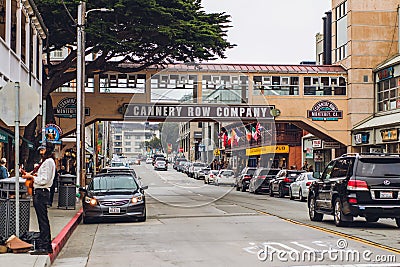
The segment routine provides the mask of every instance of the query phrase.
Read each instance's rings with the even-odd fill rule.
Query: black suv
[[[293,170],[281,169],[274,178],[270,180],[269,187],[269,194],[272,198],[276,192],[280,198],[284,197],[289,195],[289,192],[290,184],[294,182],[299,175],[304,172],[306,171],[302,170]]]
[[[308,206],[309,216],[312,221],[322,221],[324,214],[333,215],[336,226],[346,226],[357,216],[365,217],[367,222],[375,222],[382,218],[394,218],[398,227],[400,227],[400,158],[398,155],[382,154],[373,154],[346,154],[331,161],[327,166],[320,177],[309,186]]]
[[[235,182],[236,190],[239,191],[245,192],[246,190],[249,186],[250,181],[253,176],[253,175],[257,168],[255,167],[245,167],[237,177]]]

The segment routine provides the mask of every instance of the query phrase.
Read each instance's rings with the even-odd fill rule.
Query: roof
[[[366,129],[389,125],[396,124],[400,121],[400,114],[398,111],[397,113],[393,113],[388,115],[377,116],[370,119],[364,122],[353,128],[353,131],[358,130]]]
[[[312,74],[321,73],[330,73],[347,74],[346,70],[340,65],[295,65],[265,64],[234,64],[202,63],[196,64],[192,63],[190,64],[178,63],[176,64],[167,64],[160,66],[157,65],[149,67],[148,69],[166,69],[178,71],[210,72],[231,72],[272,73],[308,73]],[[134,67],[134,64],[128,63],[121,63],[119,67]]]

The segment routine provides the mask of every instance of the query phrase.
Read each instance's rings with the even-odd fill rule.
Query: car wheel
[[[316,201],[314,197],[312,197],[309,202],[308,209],[309,217],[311,221],[322,221],[323,219],[323,214],[316,211]]]
[[[236,191],[240,191],[240,188],[238,184],[236,184],[235,187],[236,187]]]
[[[379,217],[373,216],[368,216],[365,218],[367,222],[377,222],[379,219]]]
[[[334,204],[334,219],[335,225],[340,227],[343,226],[347,226],[349,222],[343,221],[343,214],[341,206],[340,199],[338,198],[336,198]]]
[[[241,191],[244,192],[246,192],[246,187],[245,183],[242,183]]]
[[[146,220],[146,212],[147,214],[146,209],[145,207],[144,211],[144,215],[139,217],[138,220],[138,222],[145,222]]]
[[[84,224],[88,224],[93,223],[93,220],[92,220],[88,218],[84,215],[83,216],[83,222]]]
[[[396,224],[399,229],[400,227],[400,218],[395,218]]]
[[[272,185],[270,185],[269,188],[269,196],[273,197],[274,195],[272,188]]]
[[[281,185],[279,185],[278,193],[278,197],[281,198],[283,198],[285,195],[283,190],[283,186]]]
[[[205,178],[204,180],[204,184],[207,184],[207,182]]]
[[[289,198],[290,200],[294,200],[295,198],[292,193],[292,189],[290,187],[289,192]]]
[[[301,202],[304,202],[306,198],[303,196],[301,188],[300,187],[299,193],[299,197]]]

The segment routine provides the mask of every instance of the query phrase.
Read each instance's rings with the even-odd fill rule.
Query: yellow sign
[[[220,156],[220,151],[217,147],[215,150],[214,148],[214,155],[216,156]]]
[[[246,149],[246,156],[252,156],[265,154],[282,153],[289,153],[289,146],[287,145],[276,145],[274,146],[268,146],[258,147]]]

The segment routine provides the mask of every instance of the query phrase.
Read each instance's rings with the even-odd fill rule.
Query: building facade
[[[0,68],[0,90],[10,82],[17,82],[26,84],[36,90],[41,97],[42,73],[42,50],[44,41],[47,37],[47,29],[33,0],[2,0],[0,3],[0,57],[1,61]],[[5,125],[1,119],[0,113],[0,158],[5,156],[12,167],[14,155],[13,141],[14,137],[13,130]],[[23,138],[22,141],[28,143],[28,147],[33,145]]]

